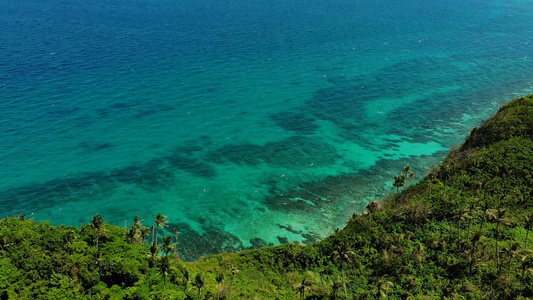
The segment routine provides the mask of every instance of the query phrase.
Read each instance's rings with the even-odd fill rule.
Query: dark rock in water
[[[281,245],[282,244],[287,244],[288,242],[288,238],[279,236],[277,236],[277,238]]]
[[[267,246],[267,242],[260,238],[254,238],[250,240],[251,245],[252,243],[251,249],[255,249]]]
[[[292,228],[293,227],[289,225],[287,226],[281,224],[277,224],[280,228],[288,231],[295,234],[301,234],[302,232],[303,231],[296,230]]]
[[[305,244],[309,244],[314,243],[320,240],[320,238],[317,234],[310,232],[312,233],[306,233],[302,234],[302,238],[303,237],[306,239],[302,242]]]

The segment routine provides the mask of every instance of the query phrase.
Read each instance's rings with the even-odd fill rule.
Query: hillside
[[[533,95],[508,102],[496,115],[473,130],[462,146],[451,151],[442,164],[416,184],[409,184],[409,170],[398,170],[398,192],[379,203],[372,202],[364,215],[353,215],[345,227],[320,242],[307,246],[289,244],[230,254],[211,255],[190,263],[183,262],[174,255],[174,236],[160,237],[158,247],[144,242],[150,232],[138,222],[129,230],[105,224],[99,215],[81,228],[64,226],[53,227],[48,223],[38,223],[20,216],[0,219],[0,299],[347,299],[533,299],[533,241],[530,232],[533,222]]]

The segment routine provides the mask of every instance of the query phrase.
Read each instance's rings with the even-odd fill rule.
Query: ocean
[[[180,231],[178,248],[186,261],[208,254],[292,242],[310,244],[342,228],[352,214],[361,214],[369,201],[381,199],[393,192],[392,179],[408,164],[421,178],[444,158],[450,148],[463,142],[470,130],[492,115],[502,103],[533,92],[533,0],[402,1],[398,0],[333,0],[329,1],[259,0],[94,0],[2,0],[0,10],[0,218],[21,213],[38,221],[78,226],[89,222],[92,215],[101,214],[108,223],[129,227],[137,215],[150,227],[157,213],[168,216],[167,232]]]

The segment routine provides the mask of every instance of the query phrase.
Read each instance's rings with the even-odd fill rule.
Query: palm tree
[[[318,280],[317,279],[314,273],[310,271],[306,271],[304,275],[304,277],[301,283],[297,284],[294,286],[300,293],[300,300],[306,299],[305,298],[305,292],[311,285],[316,284]]]
[[[178,234],[180,233],[177,228],[175,228],[173,229],[174,235],[174,242],[176,246],[175,248],[174,246],[174,253],[178,252],[177,251],[178,238]]]
[[[404,170],[406,176],[406,180],[407,182],[414,179],[416,177],[416,173],[415,172],[411,170],[409,165],[405,165]]]
[[[107,231],[104,227],[104,217],[99,215],[100,214],[96,214],[96,215],[92,217],[90,226],[94,229],[96,237],[96,250],[98,253],[99,249],[99,238],[107,236]]]
[[[166,289],[166,278],[170,270],[170,263],[168,257],[169,256],[164,256],[161,260],[161,262],[159,266],[159,273],[163,275],[164,281],[164,289]]]
[[[397,193],[399,193],[399,188],[405,186],[406,180],[406,175],[402,173],[403,174],[397,175],[394,178],[393,188],[394,187],[398,188],[397,189]]]
[[[232,266],[232,269],[231,280],[229,292],[228,299],[231,300],[232,287],[234,282],[235,275],[239,272],[239,270]]]
[[[160,248],[154,244],[153,243],[150,247],[151,258],[150,263],[150,267],[151,267],[155,264],[156,260],[156,258],[158,255],[160,251]]]
[[[217,291],[217,300],[221,299],[220,298],[220,293],[222,289],[222,282],[223,282],[225,278],[223,274],[217,273],[216,277],[215,278],[217,285],[216,283]]]
[[[297,289],[300,294],[300,300],[306,299],[305,298],[305,292],[308,287],[308,284],[305,277],[304,278],[301,283],[295,285],[294,288]]]
[[[155,218],[156,229],[155,230],[155,238],[154,243],[157,247],[158,234],[158,230],[160,226],[162,228],[166,227],[169,222],[164,219],[168,216],[166,216],[161,214],[157,214],[157,215]]]
[[[489,220],[497,224],[496,233],[496,254],[497,260],[498,272],[502,271],[501,270],[499,251],[499,237],[500,233],[499,232],[500,224],[509,225],[510,223],[511,222],[504,218],[506,213],[506,209],[492,209],[487,211],[487,214],[489,218]]]
[[[372,201],[367,205],[366,209],[368,212],[368,221],[367,219],[368,227],[368,233],[371,238],[373,234],[372,230],[373,220],[373,214],[381,210],[383,205],[380,202],[376,201]],[[367,254],[370,250],[370,240],[372,239],[368,238],[366,244],[366,248]]]
[[[134,244],[139,244],[143,242],[145,237],[146,237],[147,231],[149,235],[149,229],[143,226],[138,216],[134,216],[134,221],[130,229],[127,234],[127,238],[129,243]]]
[[[525,217],[526,223],[525,227],[526,231],[525,245],[524,248],[527,249],[528,245],[528,236],[530,231],[533,226],[533,214],[530,214]]]
[[[184,277],[184,298],[183,298],[184,300],[187,296],[187,290],[188,284],[190,280],[190,274],[187,269],[183,266],[179,266],[178,268],[182,273]]]
[[[198,300],[200,299],[201,289],[204,287],[205,283],[204,279],[202,277],[201,273],[197,273],[195,277],[194,283],[193,283],[198,289]]]
[[[520,289],[522,289],[522,287],[525,277],[525,272],[527,271],[533,274],[533,256],[531,253],[525,254],[527,255],[522,256],[522,263],[521,270],[522,268],[521,276],[521,280]]]
[[[341,267],[341,271],[343,278],[343,284],[345,296],[346,299],[348,299],[347,293],[346,282],[344,267],[345,263],[347,263],[351,262],[355,254],[346,242],[343,241],[335,245],[333,256],[334,254],[334,260],[339,261],[340,261]]]
[[[67,249],[67,254],[71,255],[70,254],[70,248],[72,245],[72,244],[76,239],[76,232],[75,234],[74,230],[68,230],[63,233],[63,242]]]
[[[394,284],[393,282],[388,280],[388,275],[383,275],[385,276],[380,277],[377,283],[377,289],[378,287],[377,295],[377,299],[386,298],[386,292],[394,286]]]
[[[165,257],[168,257],[168,254],[173,250],[174,250],[176,244],[171,244],[172,238],[168,233],[163,239],[163,250],[165,253]]]
[[[142,243],[144,243],[146,239],[150,234],[151,229],[149,227],[143,226],[142,228],[141,226],[140,232]]]
[[[474,254],[476,250],[476,243],[480,240],[481,236],[481,232],[475,232],[472,238],[472,245],[470,255],[470,264],[469,268],[470,274],[472,274],[474,261]]]
[[[520,243],[516,242],[511,245],[503,248],[503,250],[509,258],[509,262],[507,276],[508,277],[510,276],[510,272],[512,265],[512,261],[515,256],[516,256],[519,244]]]

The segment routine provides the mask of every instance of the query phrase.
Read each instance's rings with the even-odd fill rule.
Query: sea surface
[[[408,163],[420,178],[443,159],[450,148],[462,142],[471,129],[493,114],[506,101],[533,92],[533,0],[432,0],[319,0],[0,0],[0,213],[0,217],[22,213],[37,220],[77,226],[88,222],[97,213],[113,224],[130,226],[136,215],[149,227],[158,212],[168,216],[167,231],[180,230],[179,250],[188,261],[207,254],[291,242],[313,243],[343,226],[353,213],[360,214],[369,202],[393,192],[392,180]]]

